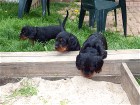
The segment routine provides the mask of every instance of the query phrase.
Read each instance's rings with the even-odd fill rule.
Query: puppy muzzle
[[[94,73],[95,72],[90,73],[86,73],[82,70],[81,69],[81,74],[86,78],[92,79],[91,78],[93,77]]]
[[[23,40],[25,40],[29,38],[23,35],[20,35],[20,39]]]
[[[66,46],[62,47],[64,46],[55,46],[56,51],[63,52],[67,51],[67,47]]]

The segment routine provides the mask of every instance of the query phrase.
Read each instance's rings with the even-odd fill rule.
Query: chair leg
[[[122,16],[123,25],[124,33],[125,38],[127,34],[127,17],[126,4],[124,1],[125,0],[120,0],[120,4]]]
[[[81,8],[79,17],[79,21],[78,28],[80,29],[82,26],[84,18],[86,12],[87,11]]]
[[[101,22],[102,20],[101,25],[101,31],[104,32],[105,30],[106,24],[106,20],[108,11],[106,10],[102,10],[101,13],[102,17],[101,15]]]
[[[32,0],[27,0],[26,4],[25,5],[24,11],[25,13],[29,13],[32,2]]]
[[[47,7],[48,15],[50,15],[50,0],[47,0]]]
[[[22,17],[24,10],[27,0],[19,0],[18,11],[18,17],[21,18],[22,18]]]
[[[46,14],[46,7],[47,1],[45,0],[41,0],[42,6],[42,15],[45,16]]]
[[[116,9],[114,9],[115,21],[115,26],[117,26],[117,14]]]
[[[101,20],[100,22],[101,18],[100,20],[101,16],[101,12],[98,10],[95,11],[95,16],[97,27],[97,32],[100,32],[101,30]]]
[[[95,10],[90,10],[89,13],[89,25],[90,27],[94,27],[95,17]]]
[[[105,30],[106,24],[106,20],[108,11],[106,10],[97,10],[96,12],[96,16],[97,28],[97,32],[104,32]]]

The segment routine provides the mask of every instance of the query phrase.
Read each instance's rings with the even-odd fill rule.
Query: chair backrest
[[[95,2],[94,4],[95,0],[81,0],[81,4],[84,8],[89,9],[94,9],[95,7]]]

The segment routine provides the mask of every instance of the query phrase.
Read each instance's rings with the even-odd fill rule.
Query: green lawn
[[[63,3],[51,3],[51,7],[50,5],[51,10],[51,14],[50,16],[42,17],[42,12],[41,7],[35,8],[37,9],[32,9],[30,13],[27,15],[23,15],[25,16],[21,19],[17,18],[18,4],[10,3],[0,3],[0,50],[1,52],[5,52],[28,51],[49,51],[54,50],[54,44],[55,40],[52,40],[45,44],[45,48],[41,43],[35,43],[34,47],[32,44],[27,41],[20,41],[19,38],[19,34],[21,30],[22,27],[26,25],[36,26],[40,26],[57,25],[58,23],[57,18],[59,18],[63,19],[62,15],[57,12],[58,10],[62,10],[66,7],[71,6],[76,6],[74,5]],[[122,34],[121,36],[118,32],[106,32],[104,35],[106,36],[108,44],[109,49],[140,49],[140,37],[129,37],[125,38]],[[74,21],[69,19],[68,20],[66,24],[66,30],[69,32],[73,33],[79,39],[81,46],[82,44],[90,34],[91,34],[96,30],[89,28],[85,23],[83,27],[80,31],[77,26],[78,22],[78,16]]]
[[[140,86],[140,77],[138,78],[136,78],[136,80]]]

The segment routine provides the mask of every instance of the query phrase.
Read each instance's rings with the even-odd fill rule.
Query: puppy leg
[[[35,43],[33,39],[29,39],[29,41],[33,46],[34,44]]]

